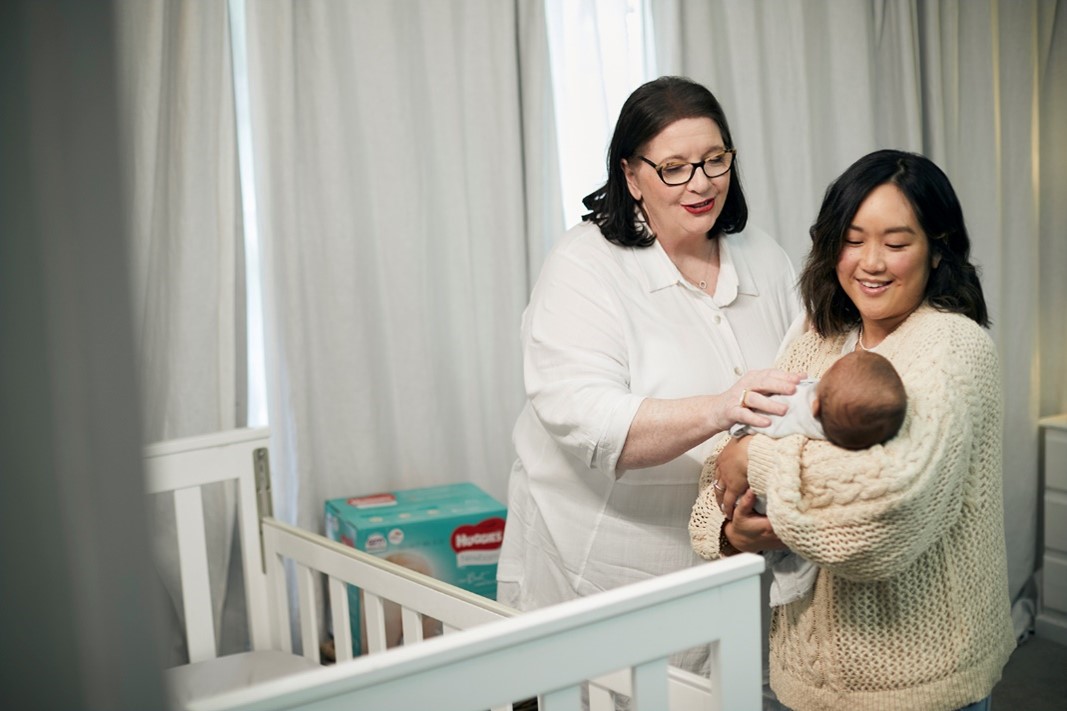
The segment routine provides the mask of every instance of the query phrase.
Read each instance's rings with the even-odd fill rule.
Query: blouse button
[[[713,320],[716,325],[720,324],[721,320],[721,316],[717,314],[716,314],[713,319]]]
[[[739,375],[738,376],[742,375],[744,371],[743,370],[740,366],[735,366],[734,371],[735,375]]]

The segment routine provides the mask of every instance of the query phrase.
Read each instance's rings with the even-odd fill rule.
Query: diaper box
[[[506,507],[472,483],[458,483],[440,486],[380,493],[327,500],[325,506],[326,537],[492,599],[496,597],[496,574],[506,515]],[[365,644],[365,634],[361,635],[360,595],[357,588],[349,586],[349,601],[354,654],[360,654]],[[389,646],[398,644],[402,635],[399,608],[386,605],[386,633]],[[424,634],[430,636],[436,632],[436,621],[426,620]]]

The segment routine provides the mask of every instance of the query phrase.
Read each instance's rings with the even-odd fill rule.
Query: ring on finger
[[[743,408],[747,407],[746,402],[747,395],[749,391],[748,389],[744,389],[741,394],[738,405]]]
[[[726,490],[726,487],[717,480],[716,480],[711,484],[716,491],[723,492]]]

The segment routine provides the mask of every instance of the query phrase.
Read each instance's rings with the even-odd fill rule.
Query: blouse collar
[[[745,251],[741,243],[744,238],[744,233],[719,236],[719,273],[714,295],[710,297],[718,308],[727,306],[734,302],[739,294],[758,297],[759,292],[752,274],[752,266],[745,258]],[[632,247],[631,250],[645,278],[646,286],[649,293],[676,286],[693,289],[699,292],[698,288],[687,281],[668,256],[657,239],[649,248]],[[644,234],[651,234],[642,218],[634,222]]]

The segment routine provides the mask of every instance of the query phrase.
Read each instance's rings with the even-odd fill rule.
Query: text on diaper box
[[[505,522],[503,518],[493,517],[482,521],[478,524],[458,526],[451,536],[451,543],[453,550],[457,553],[462,553],[466,551],[498,549],[502,545]]]

